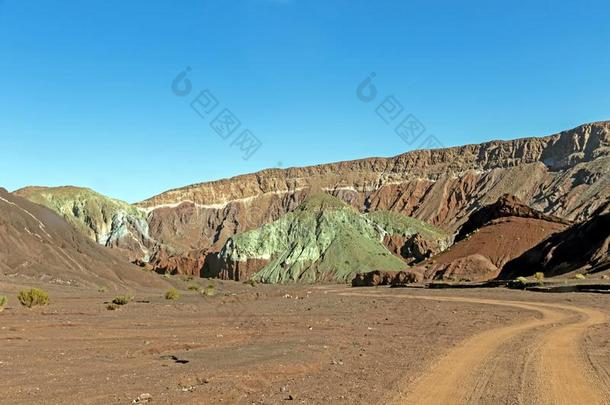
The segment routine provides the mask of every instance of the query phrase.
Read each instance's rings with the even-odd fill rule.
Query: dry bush
[[[202,290],[201,291],[202,296],[207,297],[216,295],[215,294],[215,289],[214,285],[210,284],[204,289]]]
[[[165,297],[166,300],[179,300],[180,298],[181,297],[179,292],[174,287],[166,292]]]
[[[116,296],[112,301],[113,304],[121,306],[124,305],[128,304],[133,298],[134,297],[126,296]]]
[[[48,293],[40,289],[36,288],[31,288],[33,289],[19,291],[18,299],[22,305],[31,308],[35,306],[41,306],[48,305],[49,301]]]

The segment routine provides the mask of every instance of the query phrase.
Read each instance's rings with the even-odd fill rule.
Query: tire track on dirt
[[[605,391],[609,388],[601,381],[589,359],[583,351],[582,342],[588,328],[607,322],[607,315],[595,309],[560,306],[579,314],[579,321],[555,328],[544,336],[540,356],[541,361],[537,363],[539,376],[544,383],[541,387],[544,393],[544,404],[605,404],[610,403],[607,392],[600,392],[601,387]]]
[[[537,313],[539,317],[531,317],[522,322],[489,330],[466,339],[452,349],[413,384],[406,387],[387,402],[399,404],[438,404],[485,403],[494,368],[484,366],[493,363],[495,353],[508,343],[524,334],[532,335],[534,340],[526,342],[529,347],[535,347],[535,352],[522,357],[516,356],[512,366],[523,370],[521,380],[505,382],[514,385],[511,389],[518,391],[518,403],[563,404],[607,404],[610,398],[595,374],[594,367],[583,353],[581,343],[588,328],[607,322],[607,314],[597,310],[566,305],[521,301],[513,301],[459,297],[411,295],[399,295],[337,291],[328,291],[345,295],[471,303],[493,306],[507,306]],[[524,383],[523,378],[527,373],[534,374],[536,383],[529,386]]]

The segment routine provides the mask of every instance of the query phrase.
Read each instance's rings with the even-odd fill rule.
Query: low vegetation
[[[32,289],[24,290],[20,291],[18,298],[19,302],[24,306],[31,308],[35,306],[43,306],[48,305],[49,301],[48,293],[43,290],[36,288],[30,288]]]
[[[525,289],[528,283],[528,282],[527,278],[521,276],[513,280],[508,282],[507,286],[510,288],[521,289]]]
[[[133,297],[129,296],[117,296],[112,300],[112,304],[119,306],[127,305],[129,302],[133,300]]]
[[[583,274],[576,274],[574,277],[575,279],[582,280],[586,279],[586,276]]]
[[[207,296],[207,297],[216,295],[215,294],[215,289],[214,285],[210,284],[204,289],[202,290],[201,291],[202,296]]]
[[[1,296],[0,294],[0,312],[2,312],[7,303],[7,298],[5,296]]]
[[[111,310],[112,311],[117,310],[121,307],[119,305],[113,304],[108,304],[106,307],[107,310]]]
[[[543,285],[545,276],[544,273],[540,272],[536,272],[534,275],[534,279],[539,283],[537,284],[541,286]]]
[[[196,284],[189,284],[187,288],[189,289],[187,290],[194,291],[198,291],[200,288],[200,286]]]
[[[179,300],[180,298],[181,297],[179,291],[174,288],[172,288],[165,293],[165,299],[168,300]]]

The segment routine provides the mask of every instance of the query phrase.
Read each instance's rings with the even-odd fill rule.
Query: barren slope
[[[551,235],[564,230],[571,222],[550,215],[546,215],[523,204],[517,197],[504,195],[494,203],[481,208],[473,213],[460,229],[456,238],[456,243],[447,250],[429,260],[416,270],[420,271],[426,278],[459,281],[485,281],[497,277],[505,264],[511,260],[521,255]],[[534,265],[522,269],[528,276],[538,271]]]
[[[86,188],[65,186],[63,187],[27,187],[14,191],[14,194],[50,208],[62,216],[77,229],[99,244],[116,248],[132,260],[138,258],[149,260],[150,250],[155,244],[148,237],[148,225],[145,213],[137,208],[125,202],[108,197]]]
[[[58,284],[77,286],[79,285],[102,286],[114,288],[127,285],[138,286],[163,286],[163,282],[132,265],[126,264],[123,258],[115,255],[112,251],[100,246],[82,234],[51,210],[9,193],[0,187],[0,274],[22,281],[28,279]]]
[[[518,257],[507,263],[499,277],[507,280],[519,276],[527,276],[531,274],[531,269],[543,272],[548,276],[556,276],[577,271],[581,273],[591,273],[605,271],[610,269],[610,202],[598,210],[599,213],[589,220],[582,223],[576,224],[569,228],[550,236]]]

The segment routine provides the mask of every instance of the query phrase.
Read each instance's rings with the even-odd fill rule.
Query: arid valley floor
[[[113,312],[105,308],[117,293],[49,286],[51,305],[30,310],[20,306],[15,298],[19,285],[0,281],[0,291],[10,298],[0,326],[0,390],[4,395],[2,403],[192,403],[262,404],[283,403],[380,403],[581,404],[610,403],[610,326],[608,322],[610,295],[581,293],[550,294],[502,289],[353,288],[341,285],[309,286],[269,286],[215,280],[213,297],[187,290],[189,283],[176,276],[169,281],[179,289],[183,297],[177,301],[165,301],[162,290],[131,290],[135,300]]]

